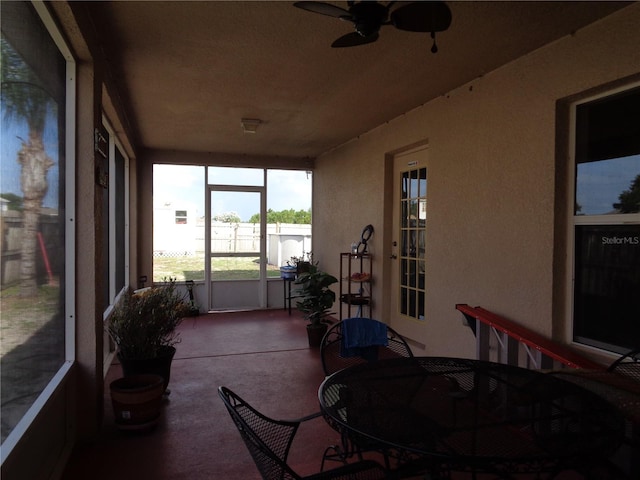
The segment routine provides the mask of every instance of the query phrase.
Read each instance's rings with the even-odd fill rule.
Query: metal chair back
[[[317,413],[297,420],[274,420],[260,413],[227,387],[221,386],[218,390],[220,396],[242,437],[261,475],[264,480],[387,480],[395,477],[374,460],[362,460],[358,462],[351,463],[306,477],[302,477],[293,471],[287,464],[287,459],[292,442],[301,422],[318,417]]]
[[[298,480],[302,478],[291,470],[286,463],[291,444],[299,426],[299,422],[293,421],[277,421],[265,416],[253,408],[245,401],[229,389],[225,387],[219,387],[219,394],[238,429],[263,479],[268,480]]]
[[[322,365],[325,375],[329,375],[344,368],[355,365],[371,361],[363,356],[342,356],[343,325],[346,319],[331,326],[326,333],[321,343],[320,350]],[[390,327],[386,325],[387,331],[388,346],[376,346],[376,359],[392,358],[397,357],[412,357],[414,356],[406,340]],[[378,321],[373,319],[359,319],[366,329],[366,323],[377,324],[382,324]]]
[[[607,371],[614,372],[627,377],[640,383],[640,348],[636,348],[628,352],[616,360],[608,367]]]

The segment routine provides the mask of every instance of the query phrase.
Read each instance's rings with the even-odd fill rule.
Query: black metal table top
[[[328,377],[320,386],[319,397],[321,408],[329,424],[342,433],[348,433],[356,443],[361,439],[413,455],[429,456],[450,464],[463,464],[476,470],[486,466],[495,471],[513,463],[519,470],[528,463],[534,471],[608,455],[621,443],[624,422],[618,412],[605,401],[593,393],[548,374],[507,365],[466,359],[431,357],[416,357],[385,360],[346,368]]]

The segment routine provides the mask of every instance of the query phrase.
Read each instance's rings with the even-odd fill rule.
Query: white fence
[[[204,222],[176,223],[171,219],[167,222],[157,222],[154,226],[154,256],[202,256],[205,250],[204,233],[205,233]],[[311,225],[289,224],[277,224],[267,224],[267,262],[272,265],[279,266],[286,265],[288,260],[294,256],[299,257],[311,251]],[[234,223],[212,222],[211,229],[211,248],[214,253],[259,252],[260,246],[260,237],[259,224],[247,223]]]

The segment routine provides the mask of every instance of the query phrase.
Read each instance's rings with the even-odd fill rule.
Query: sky
[[[204,216],[205,168],[200,166],[154,165],[154,208],[166,206],[176,209],[194,209],[198,218]],[[311,208],[311,174],[304,171],[278,170],[269,170],[267,181],[267,208],[276,211],[288,209],[307,210]],[[260,210],[259,195],[255,193],[237,192],[217,192],[213,194],[212,216],[219,214],[233,212],[237,213],[242,221],[246,221]],[[209,182],[221,185],[261,185],[263,181],[263,169],[246,169],[209,167]]]
[[[607,214],[614,210],[613,204],[619,202],[619,194],[629,189],[633,181],[640,172],[640,155],[633,156],[578,164],[576,187],[577,202],[581,207],[580,214],[585,215]]]

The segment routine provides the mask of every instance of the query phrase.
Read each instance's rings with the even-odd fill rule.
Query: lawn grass
[[[184,256],[154,256],[153,263],[153,282],[160,282],[169,277],[174,278],[179,282],[190,280],[204,280],[204,255],[186,255]],[[243,280],[259,278],[259,257],[229,257],[227,258],[212,258],[211,265],[212,276],[214,280]],[[272,265],[267,265],[267,278],[278,278],[280,274],[279,267]]]
[[[20,296],[20,287],[16,285],[3,289],[0,293],[0,310],[2,314],[2,320],[0,324],[0,356],[4,356],[7,352],[24,343],[47,323],[62,311],[60,304],[60,286],[55,285],[39,285],[37,296],[26,299]]]

